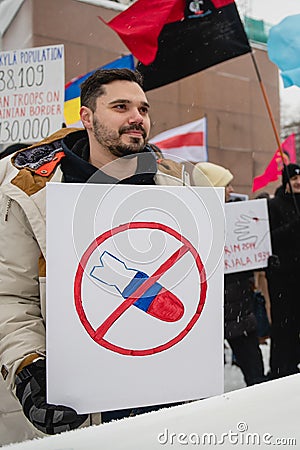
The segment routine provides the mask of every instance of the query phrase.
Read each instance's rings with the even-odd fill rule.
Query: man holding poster
[[[114,183],[150,185],[161,184],[184,186],[185,175],[181,165],[171,161],[166,164],[157,161],[153,148],[147,142],[150,130],[149,105],[142,87],[142,79],[138,73],[127,69],[97,70],[82,84],[80,116],[85,130],[62,129],[42,141],[16,153],[11,162],[5,160],[6,166],[1,168],[4,173],[6,182],[0,189],[0,209],[2,213],[0,221],[0,305],[1,311],[0,332],[1,338],[0,349],[1,379],[0,388],[5,394],[1,395],[1,402],[8,405],[1,431],[1,445],[47,434],[54,434],[77,428],[83,424],[99,423],[99,414],[89,418],[85,415],[79,415],[72,408],[48,404],[46,398],[45,329],[45,288],[46,272],[45,253],[46,249],[45,234],[45,187],[47,182],[116,184]],[[14,398],[16,394],[28,422],[21,417],[16,426],[16,414],[10,416],[9,412],[17,409]]]

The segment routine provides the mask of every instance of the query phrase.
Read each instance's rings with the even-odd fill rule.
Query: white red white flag
[[[165,157],[177,161],[189,161],[193,162],[206,161],[208,160],[207,152],[206,127],[206,117],[163,132],[152,138],[149,142],[158,146]]]

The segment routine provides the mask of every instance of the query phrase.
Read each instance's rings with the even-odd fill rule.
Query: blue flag
[[[300,87],[300,14],[297,15],[289,16],[284,19],[278,24],[272,27],[270,30],[268,41],[268,51],[269,59],[279,67],[285,88],[295,85]]]

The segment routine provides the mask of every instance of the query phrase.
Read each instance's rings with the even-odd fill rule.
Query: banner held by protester
[[[233,202],[225,203],[226,229],[226,240],[224,250],[224,271],[226,274],[264,268],[268,265],[268,257],[272,254],[267,203],[266,199]]]
[[[21,142],[30,143],[43,139],[61,127],[63,120],[64,68],[64,45],[52,45],[51,46],[37,47],[6,51],[0,52],[1,71],[0,76],[0,144],[8,144]]]
[[[223,298],[223,251],[225,228],[222,188],[213,189],[196,187],[192,190],[182,186],[153,186],[123,185],[93,184],[47,183],[47,239],[49,250],[47,254],[47,296],[49,309],[47,313],[47,345],[48,399],[50,403],[68,405],[79,411],[95,412],[160,404],[208,397],[223,392],[223,324],[222,320]],[[67,390],[60,380],[71,374]],[[84,360],[83,370],[76,371],[78,360]],[[57,248],[64,252],[65,259],[57,258]],[[64,205],[64,215],[59,214],[60,204]],[[76,224],[71,234],[67,232],[71,224]],[[76,352],[70,352],[70,343],[76,348]],[[68,339],[64,338],[67,329]]]

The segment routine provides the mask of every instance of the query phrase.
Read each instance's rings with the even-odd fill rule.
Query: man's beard
[[[135,124],[128,126],[121,127],[118,132],[110,129],[100,123],[98,119],[94,115],[93,122],[93,132],[94,136],[99,144],[104,148],[108,150],[112,155],[119,157],[135,154],[142,151],[147,141],[147,135],[145,130],[141,125]],[[124,144],[121,139],[122,134],[131,130],[137,130],[142,132],[142,137],[131,137],[131,144]]]

